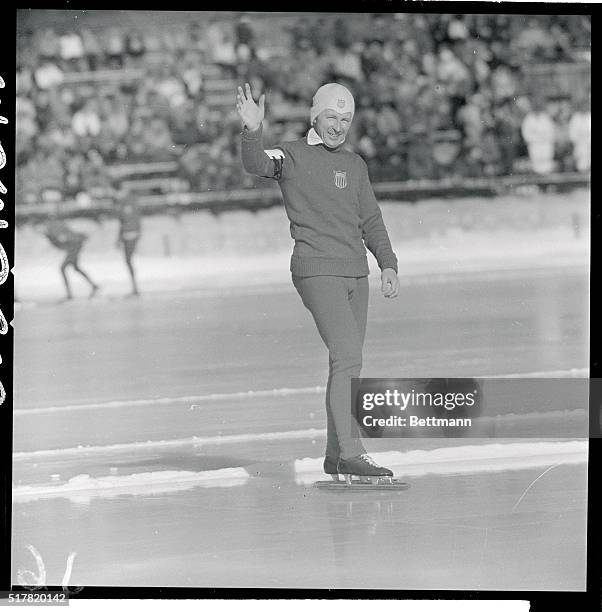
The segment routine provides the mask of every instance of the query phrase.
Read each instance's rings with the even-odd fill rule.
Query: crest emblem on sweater
[[[340,189],[344,189],[347,185],[347,178],[346,171],[341,171],[335,170],[334,173],[334,181],[336,186]]]

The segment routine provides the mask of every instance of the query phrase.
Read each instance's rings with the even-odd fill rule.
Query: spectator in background
[[[68,157],[65,165],[64,186],[64,195],[70,199],[74,199],[82,189],[82,172],[85,162],[84,156],[80,152]]]
[[[16,91],[17,95],[31,98],[33,92],[34,80],[34,76],[32,67],[36,64],[21,63],[23,64],[18,65],[16,73]]]
[[[186,147],[183,154],[178,157],[178,176],[186,181],[191,191],[204,191],[204,186],[201,180],[205,173],[205,167],[207,160],[206,152],[204,147],[198,144]]]
[[[589,97],[585,97],[577,102],[577,109],[570,118],[568,125],[568,129],[569,137],[573,145],[573,155],[576,167],[579,172],[589,172],[591,165],[591,114]]]
[[[126,138],[126,144],[129,158],[138,161],[142,161],[145,157],[147,153],[144,139],[148,126],[150,120],[152,116],[148,109],[140,109],[140,112],[135,114],[132,118],[129,131]]]
[[[40,198],[40,186],[38,180],[38,161],[39,151],[32,150],[16,168],[16,197],[18,202],[33,203],[39,202]]]
[[[543,62],[552,60],[554,54],[553,50],[555,43],[548,33],[541,26],[536,17],[532,17],[527,20],[526,27],[519,32],[515,39],[510,42],[510,48],[514,55],[515,59],[518,63],[531,62]]]
[[[361,59],[359,55],[349,47],[335,46],[331,54],[331,58],[330,62],[331,66],[330,70],[331,78],[340,81],[346,82],[352,85],[363,78]]]
[[[63,82],[64,78],[63,72],[53,60],[43,60],[37,68],[35,69],[34,76],[35,83],[39,89],[45,90],[55,87]]]
[[[36,122],[36,111],[35,106],[29,98],[24,96],[17,96],[16,103],[16,139],[17,163],[19,164],[23,159],[27,159],[33,149],[33,142],[38,132],[38,128]]]
[[[89,27],[83,27],[80,32],[83,46],[85,61],[86,59],[88,70],[95,71],[99,68],[102,58],[102,52],[100,44],[96,36]]]
[[[211,62],[216,64],[233,77],[237,74],[236,64],[237,60],[234,35],[231,24],[218,22],[213,14],[206,32],[207,42],[207,49],[210,54]]]
[[[453,52],[449,46],[441,45],[439,52],[437,66],[437,77],[440,83],[444,85],[452,106],[451,111],[453,117],[457,112],[463,105],[472,88],[472,78],[468,69]]]
[[[60,54],[62,65],[64,71],[81,71],[85,69],[84,56],[84,48],[82,39],[78,33],[70,31],[60,36],[59,40]]]
[[[150,125],[144,125],[142,143],[144,147],[145,157],[150,161],[166,161],[172,158],[174,154],[174,145],[170,131],[166,121],[163,118],[155,117],[151,119]]]
[[[501,159],[501,154],[498,142],[498,136],[493,128],[488,125],[484,132],[481,148],[481,160],[483,171],[486,176],[493,176],[499,174],[499,170]]]
[[[556,23],[551,23],[548,35],[553,42],[553,45],[551,49],[551,61],[571,61],[573,58],[573,53],[571,47],[570,37],[560,24]]]
[[[287,31],[290,37],[291,43],[291,49],[293,53],[297,51],[306,45],[312,46],[309,36],[309,32],[311,28],[308,18],[302,15],[297,18],[291,25],[285,25],[285,31]]]
[[[51,149],[38,147],[35,153],[32,161],[32,165],[35,169],[35,181],[38,187],[37,193],[43,201],[55,201],[61,198],[63,189],[64,179],[64,169],[61,158]]]
[[[162,29],[163,50],[165,55],[178,59],[186,48],[188,40],[185,32],[183,29],[170,27]]]
[[[464,147],[466,151],[479,148],[481,143],[482,138],[485,125],[483,114],[485,103],[483,96],[477,93],[469,98],[464,106],[459,109],[456,116],[456,124],[463,133],[464,137]]]
[[[526,142],[533,171],[538,174],[550,174],[554,169],[554,159],[555,125],[547,111],[543,100],[537,95],[532,102],[532,109],[525,117],[522,123],[521,130],[524,141]]]
[[[93,99],[86,100],[82,107],[74,113],[71,124],[72,130],[78,137],[83,138],[87,136],[94,137],[98,135],[101,129],[101,123],[99,115],[97,102]]]
[[[188,27],[188,38],[187,47],[189,51],[194,51],[205,53],[207,50],[206,42],[202,26],[197,22],[191,22]]]
[[[327,19],[321,16],[315,23],[310,25],[306,34],[306,35],[310,42],[312,47],[317,51],[318,55],[322,55],[328,47],[329,43],[332,39],[332,29],[331,25]]]
[[[86,154],[85,162],[82,168],[81,177],[81,184],[82,190],[92,197],[104,197],[110,192],[110,178],[108,174],[105,162],[100,152],[95,149],[89,149]]]
[[[154,89],[166,100],[170,108],[169,116],[172,111],[178,111],[185,102],[187,97],[185,85],[183,81],[180,77],[175,66],[165,62],[160,68],[157,80],[154,85]]]
[[[172,115],[170,123],[170,130],[175,144],[188,146],[193,144],[199,142],[199,134],[197,128],[194,103],[192,99],[187,99],[174,115]]]
[[[133,67],[139,67],[146,53],[146,44],[143,36],[138,30],[130,30],[125,37],[125,55],[127,64]]]
[[[429,131],[424,123],[419,123],[414,126],[408,135],[407,148],[407,170],[408,174],[411,179],[430,179],[434,177],[435,171],[432,154],[432,147],[429,141]]]
[[[236,56],[239,62],[248,62],[251,58],[255,56],[255,34],[250,19],[247,15],[243,15],[238,20],[235,27],[235,37],[236,35],[235,50]]]
[[[513,73],[510,68],[504,65],[497,66],[491,74],[491,91],[494,102],[499,103],[514,98],[517,92],[517,83]]]
[[[376,119],[376,126],[379,132],[384,135],[399,134],[401,130],[401,124],[399,116],[396,112],[392,104],[384,104],[377,114]]]
[[[124,37],[122,33],[118,28],[113,27],[108,29],[105,35],[105,55],[107,67],[111,69],[120,69],[124,67],[125,45]]]
[[[348,21],[346,18],[338,17],[335,21],[333,27],[333,36],[334,46],[341,51],[346,51],[351,47],[353,40]]]
[[[76,150],[77,146],[76,136],[71,129],[61,126],[57,119],[52,118],[49,123],[45,132],[38,137],[38,146],[44,147],[49,151],[56,151],[57,156],[64,157],[66,152],[70,154]]]
[[[172,114],[173,110],[167,98],[155,89],[145,89],[140,92],[141,95],[138,97],[136,107],[133,115],[137,116],[140,114],[147,115],[149,114],[153,116],[161,118],[168,121]]]
[[[165,57],[160,29],[149,28],[145,30],[143,37],[145,46],[145,65],[147,62],[147,58]],[[149,66],[150,62],[148,62]]]
[[[464,20],[464,15],[456,15],[451,18],[448,24],[447,29],[447,36],[450,41],[462,41],[468,39],[469,35],[468,29]]]
[[[125,137],[129,128],[129,120],[127,111],[123,100],[119,97],[117,93],[108,93],[105,99],[104,111],[102,115],[103,128],[107,130],[109,135],[117,142],[121,142]]]
[[[512,101],[505,101],[494,109],[494,129],[498,139],[500,158],[500,169],[502,174],[507,175],[511,175],[514,170],[514,162],[518,156],[518,146],[521,136],[520,128],[521,124],[519,115],[514,110],[514,105]]]
[[[61,90],[55,87],[45,90],[39,90],[35,98],[37,119],[41,131],[45,130],[52,119],[56,120],[63,126],[71,125],[72,113],[70,106],[63,101],[62,97]]]
[[[212,124],[211,117],[208,107],[203,103],[199,103],[195,110],[195,121],[196,131],[198,135],[198,142],[206,143],[212,140],[214,133],[214,128]]]
[[[181,65],[181,77],[185,87],[187,96],[198,101],[202,98],[204,81],[202,73],[198,68],[205,63],[203,51],[188,51],[184,56]]]
[[[375,38],[366,42],[360,56],[360,63],[363,73],[363,75],[368,79],[370,75],[379,73],[384,71],[386,66],[383,51],[383,42]]]
[[[59,39],[53,28],[47,28],[41,32],[41,33],[37,38],[38,55],[42,63],[47,62],[57,63],[60,58],[60,44]]]
[[[570,171],[574,169],[573,148],[569,133],[569,123],[571,116],[571,106],[569,100],[562,100],[557,102],[553,111],[552,117],[555,125],[555,153],[554,157],[558,170],[562,172]]]
[[[456,174],[458,157],[461,151],[461,145],[454,132],[454,136],[450,136],[444,139],[436,139],[433,143],[432,153],[435,169],[437,179],[447,178]],[[435,138],[438,136],[435,133]]]

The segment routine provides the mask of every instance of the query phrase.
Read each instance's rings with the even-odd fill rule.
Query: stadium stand
[[[67,11],[45,11],[41,14],[18,15],[17,117],[18,211],[51,201],[74,201],[83,209],[91,202],[109,198],[115,180],[126,181],[129,188],[141,196],[150,196],[196,194],[271,187],[270,182],[248,176],[242,171],[238,151],[239,120],[233,108],[235,86],[247,79],[255,92],[267,91],[266,145],[301,136],[308,128],[308,110],[313,92],[323,83],[334,79],[351,87],[358,107],[348,143],[367,161],[374,182],[452,181],[537,173],[588,173],[590,160],[583,150],[589,131],[591,19],[587,16],[439,15],[403,14],[385,15],[176,13],[135,14],[111,11],[89,12],[76,22]],[[551,161],[534,165],[530,138],[540,138],[536,129],[525,130],[525,120],[537,110],[541,124],[552,125]]]

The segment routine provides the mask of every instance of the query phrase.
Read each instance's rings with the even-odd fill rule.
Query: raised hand
[[[236,108],[243,124],[249,131],[254,131],[259,128],[264,118],[265,112],[265,94],[262,94],[259,98],[257,105],[253,99],[249,83],[245,83],[245,89],[239,86],[237,90],[237,99]]]

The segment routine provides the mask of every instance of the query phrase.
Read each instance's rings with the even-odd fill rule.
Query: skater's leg
[[[319,332],[329,351],[330,362],[329,381],[330,385],[327,406],[335,426],[341,457],[349,458],[364,453],[363,444],[359,438],[356,424],[351,415],[351,405],[350,388],[351,378],[359,376],[362,359],[362,340],[350,302],[356,280],[351,278],[325,276],[302,278],[295,277],[293,281],[305,305],[311,312]]]
[[[130,275],[132,286],[132,295],[138,295],[138,289],[135,275],[135,271],[133,266],[132,257],[138,240],[123,240],[124,248],[124,252],[126,264]]]
[[[325,397],[327,420],[327,438],[325,456],[333,461],[335,466],[340,454],[340,448],[336,432],[335,422],[332,415],[332,411],[330,401],[332,362],[331,358],[329,356],[329,373]]]
[[[366,330],[369,293],[369,286],[368,277],[366,276],[355,279],[355,286],[354,286],[350,296],[350,305],[355,318],[362,346],[364,342]]]
[[[369,290],[368,277],[362,277],[357,279],[356,284],[350,295],[350,304],[358,329],[360,341],[363,346],[365,336],[367,317]],[[332,360],[329,358],[329,374],[326,392],[327,432],[327,438],[325,455],[327,459],[337,460],[340,455],[340,450],[334,421],[330,404],[330,393],[332,365]]]
[[[79,267],[79,264],[76,264],[73,266],[76,271],[87,281],[91,288],[91,292],[90,296],[94,295],[98,289],[98,285],[94,283],[90,277]]]
[[[69,254],[67,256],[61,265],[60,269],[66,291],[67,299],[70,300],[72,299],[72,295],[68,278],[66,272],[67,267],[73,263],[70,261]]]
[[[87,281],[91,288],[91,292],[90,296],[94,295],[98,289],[98,285],[95,284],[85,271],[80,268],[78,259],[81,247],[75,250],[70,254],[71,258],[71,262],[74,269],[76,271]]]

